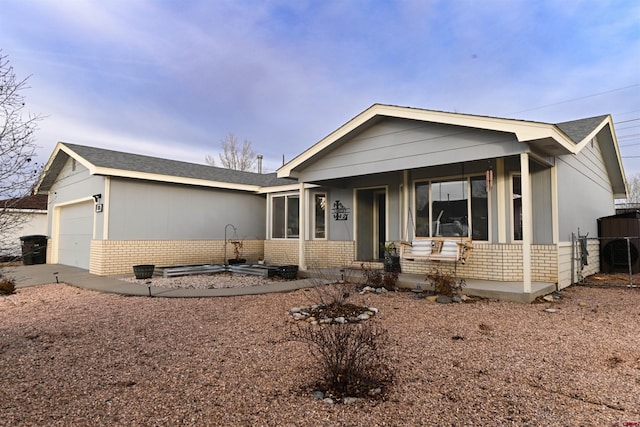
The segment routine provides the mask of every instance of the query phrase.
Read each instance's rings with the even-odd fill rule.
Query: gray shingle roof
[[[576,143],[579,143],[607,118],[607,115],[602,115],[588,118],[558,123],[555,125]]]
[[[285,178],[277,178],[276,173],[262,174],[240,171],[217,167],[146,156],[68,143],[62,143],[81,157],[97,167],[163,175],[168,176],[198,179],[237,184],[261,186],[278,186],[294,184],[297,180]]]

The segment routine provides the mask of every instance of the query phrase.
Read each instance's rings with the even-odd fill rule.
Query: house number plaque
[[[337,221],[346,220],[348,219],[349,211],[349,209],[345,207],[344,206],[339,200],[336,200],[333,205],[333,209],[332,210],[334,219]]]

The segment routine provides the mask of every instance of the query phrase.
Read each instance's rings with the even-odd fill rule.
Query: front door
[[[356,247],[357,248],[356,259],[362,261],[367,261],[376,260],[382,258],[384,254],[380,248],[380,244],[385,242],[386,236],[386,191],[383,187],[373,189],[364,189],[356,190],[357,210],[357,214],[356,218],[357,224]]]

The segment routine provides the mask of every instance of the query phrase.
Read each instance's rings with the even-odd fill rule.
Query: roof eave
[[[565,150],[569,152],[575,152],[575,143],[565,134],[552,124],[512,119],[454,113],[378,104],[374,104],[367,109],[324,138],[277,170],[277,176],[281,178],[297,177],[297,170],[306,162],[326,149],[335,142],[377,117],[389,117],[416,120],[426,122],[430,122],[512,133],[516,135],[519,142],[528,142],[548,138],[552,139]]]
[[[150,181],[170,183],[216,188],[245,191],[250,192],[258,192],[262,187],[258,185],[252,185],[202,179],[149,173],[110,168],[94,167],[89,171],[93,175],[99,175],[123,178],[137,179]]]

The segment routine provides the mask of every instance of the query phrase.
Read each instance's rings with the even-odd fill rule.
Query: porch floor
[[[467,295],[523,303],[532,303],[538,296],[543,296],[556,291],[556,284],[544,282],[532,282],[531,289],[531,293],[523,293],[523,282],[514,281],[508,282],[473,279],[465,279],[466,285],[462,292]],[[398,280],[398,287],[405,289],[415,289],[419,284],[423,290],[428,290],[426,283],[426,275],[405,273],[400,273]],[[326,269],[299,271],[299,277],[320,277],[335,280],[340,279],[342,275],[340,268],[330,268]],[[345,276],[352,280],[361,280],[361,270],[354,268],[345,268]]]

